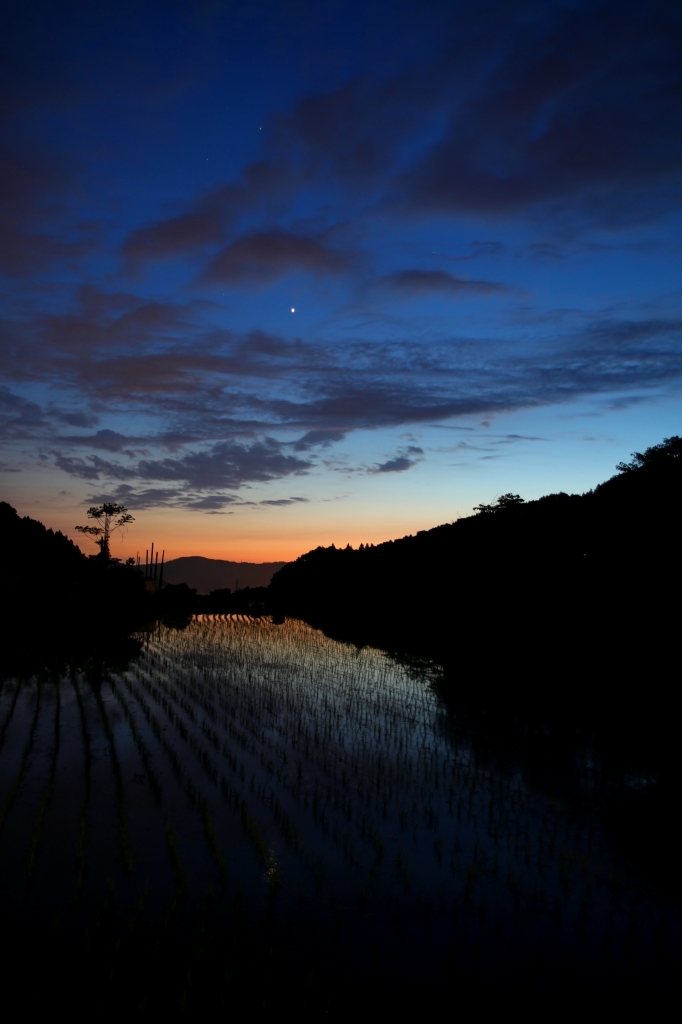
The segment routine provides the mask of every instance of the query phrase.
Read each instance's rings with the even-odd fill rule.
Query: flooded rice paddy
[[[64,927],[106,910],[153,933],[195,908],[234,939],[236,920],[265,956],[281,951],[302,985],[317,986],[322,978],[441,985],[454,978],[473,983],[656,983],[673,977],[679,948],[679,911],[648,886],[615,850],[597,816],[577,811],[556,794],[531,786],[518,766],[482,756],[442,702],[428,670],[405,667],[381,651],[338,643],[301,622],[206,615],[182,631],[160,627],[126,669],[97,673],[71,672],[54,679],[6,680],[0,694],[0,891],[4,906],[25,921],[50,916]],[[230,984],[229,952],[217,952],[220,969]]]

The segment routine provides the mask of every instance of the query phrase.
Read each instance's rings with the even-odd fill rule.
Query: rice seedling
[[[21,688],[21,681],[15,681],[12,698],[9,706],[4,716],[0,730],[0,751],[4,745],[7,729],[12,719]]]
[[[79,824],[76,846],[77,871],[76,876],[76,900],[78,901],[82,893],[86,866],[86,850],[87,816],[91,786],[91,770],[92,758],[90,738],[81,691],[75,673],[71,673],[71,680],[78,707],[80,720],[84,762],[83,781],[83,794],[80,807]]]
[[[119,839],[123,864],[127,872],[132,872],[132,864],[125,807],[125,800],[123,782],[120,764],[116,748],[116,743],[107,712],[102,697],[100,685],[93,684],[92,689],[98,707],[100,711],[104,732],[108,741],[108,748],[115,782],[116,794],[116,811],[117,815]]]
[[[39,679],[37,686],[37,691],[34,714],[30,726],[28,738],[23,749],[18,770],[12,781],[0,807],[0,833],[2,832],[7,816],[15,801],[27,766],[32,747],[40,709],[42,685]]]
[[[178,840],[175,832],[171,826],[167,823],[166,828],[166,836],[168,852],[175,875],[176,883],[176,894],[181,897],[186,896],[188,885],[186,868],[179,850]]]
[[[145,768],[147,777],[157,805],[161,807],[162,797],[162,788],[151,763],[150,752],[141,735],[134,717],[122,694],[113,679],[110,679],[111,688],[128,723],[135,743]]]
[[[557,971],[569,953],[576,970],[586,970],[591,958],[602,962],[605,937],[610,972],[622,969],[624,953],[665,971],[664,952],[680,925],[673,912],[667,920],[647,886],[639,886],[594,813],[572,810],[558,794],[536,790],[517,766],[499,763],[454,724],[436,691],[429,669],[405,667],[381,652],[338,643],[298,621],[277,626],[265,618],[198,616],[185,631],[156,628],[136,662],[91,686],[94,703],[86,708],[82,682],[75,674],[61,684],[64,708],[76,701],[83,747],[83,794],[76,826],[76,890],[82,894],[92,783],[93,750],[108,748],[108,767],[98,760],[99,784],[112,786],[111,812],[121,850],[157,851],[144,878],[128,859],[128,882],[119,888],[119,905],[135,906],[144,883],[146,901],[184,913],[212,891],[212,913],[246,930],[264,926],[275,958],[274,934],[297,936],[301,951],[315,934],[315,954],[332,969],[384,971],[426,976],[448,951],[450,969],[493,980],[538,970],[538,947]],[[0,734],[14,750],[9,790],[18,799],[17,771],[30,755],[31,717],[19,747],[18,683],[2,694],[4,716]],[[26,856],[34,876],[42,869],[37,852],[49,802],[60,780],[56,767],[60,712],[56,710],[48,774]],[[142,787],[124,788],[143,769],[151,792],[148,806]]]
[[[41,801],[37,818],[30,840],[27,858],[27,874],[30,881],[34,871],[36,860],[44,826],[45,818],[54,792],[55,780],[60,741],[60,713],[61,709],[60,688],[60,682],[57,678],[54,685],[56,697],[55,710],[54,729],[48,782]]]

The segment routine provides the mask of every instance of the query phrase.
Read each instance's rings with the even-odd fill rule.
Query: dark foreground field
[[[142,1012],[174,1016],[213,1012],[268,1015],[286,1007],[311,1018],[327,1018],[367,1009],[449,1007],[448,1014],[502,998],[531,1009],[624,1000],[656,1001],[676,986],[682,941],[682,915],[670,849],[663,849],[660,764],[630,741],[628,757],[588,732],[545,733],[525,721],[487,722],[466,699],[470,679],[445,678],[435,665],[403,662],[378,650],[337,642],[299,621],[204,616],[180,631],[161,627],[141,639],[140,655],[116,667],[94,662],[73,670],[7,678],[0,693],[0,887],[5,945],[2,961],[4,1005],[74,1008],[101,1015]],[[678,806],[672,798],[664,810],[674,820]]]

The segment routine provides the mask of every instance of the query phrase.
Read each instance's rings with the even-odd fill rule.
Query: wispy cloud
[[[107,429],[61,432],[63,405],[56,420],[50,409],[7,388],[0,392],[0,424],[6,438],[41,441],[56,466],[71,476],[90,481],[173,483],[172,495],[235,491],[245,484],[270,481],[306,473],[319,464],[320,454],[355,430],[404,426],[554,403],[585,395],[656,387],[682,376],[682,321],[676,318],[618,319],[611,317],[562,319],[560,335],[551,319],[529,349],[525,340],[445,338],[424,345],[403,340],[302,343],[255,331],[244,335],[220,332],[196,320],[194,348],[159,331],[158,324],[176,323],[188,314],[183,306],[174,317],[172,308],[130,331],[129,308],[93,316],[95,342],[88,353],[68,334],[75,315],[69,314],[61,325],[52,317],[47,335],[38,322],[25,361],[37,382],[60,376],[81,398],[84,421],[90,409],[115,404],[118,415],[151,417],[157,429],[146,434]],[[408,470],[421,451],[402,450],[376,467],[378,473]],[[158,364],[164,368],[156,375],[140,372]]]
[[[429,11],[409,0],[391,62],[378,53],[328,69],[303,84],[289,71],[283,104],[273,100],[242,149],[215,163],[197,149],[199,135],[225,141],[228,88],[215,67],[210,73],[182,42],[171,54],[167,39],[198,31],[165,10],[174,32],[158,33],[154,14],[139,14],[145,59],[132,59],[126,10],[114,35],[71,49],[64,42],[76,29],[43,5],[37,13],[19,6],[6,38],[13,64],[0,67],[4,141],[0,154],[0,272],[13,281],[4,291],[0,354],[0,438],[24,459],[42,459],[62,473],[137,507],[177,506],[216,513],[245,502],[244,489],[324,470],[353,431],[397,428],[564,402],[586,395],[641,394],[682,379],[682,323],[675,283],[651,273],[640,302],[610,268],[604,289],[576,287],[565,238],[592,259],[611,259],[625,226],[644,223],[653,232],[662,214],[680,211],[682,161],[682,26],[674,5],[666,2],[506,3],[453,4]],[[362,473],[403,473],[427,456],[415,447],[382,449],[368,457]],[[117,146],[120,173],[104,176],[93,154],[111,153],[130,128],[138,131],[134,146]],[[225,40],[234,5],[216,5],[215,39]],[[437,28],[413,46],[413,35],[429,17]],[[350,6],[349,31],[365,17],[364,5]],[[239,126],[256,116],[246,93]],[[275,507],[304,500],[276,496],[264,499]],[[204,96],[200,130],[192,104]],[[139,124],[153,125],[148,146]]]
[[[419,462],[424,454],[423,449],[417,446],[408,446],[386,462],[376,465],[371,472],[376,473],[396,473],[403,472],[411,468]]]
[[[408,269],[396,272],[381,279],[377,284],[401,294],[417,296],[424,295],[442,295],[452,297],[475,295],[508,294],[512,289],[498,282],[467,279],[439,270]]]
[[[349,268],[350,261],[347,255],[326,245],[319,240],[282,231],[270,231],[245,236],[236,240],[215,255],[203,274],[204,280],[224,283],[230,285],[267,282],[291,272],[302,270],[314,274],[341,274]]]

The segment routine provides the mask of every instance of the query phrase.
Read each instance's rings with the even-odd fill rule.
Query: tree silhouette
[[[100,525],[75,526],[77,531],[95,538],[100,548],[100,556],[105,563],[111,559],[109,545],[111,533],[116,530],[134,521],[134,517],[129,513],[125,506],[113,503],[105,503],[98,506],[91,506],[87,512],[88,518],[96,521]]]
[[[644,453],[636,452],[632,453],[632,458],[629,463],[621,462],[616,467],[620,473],[628,473],[641,468],[654,466],[659,467],[669,463],[673,460],[682,460],[682,438],[676,435],[664,439],[662,443],[646,448]]]
[[[524,504],[525,499],[516,494],[509,492],[499,497],[495,504],[482,504],[474,507],[474,511],[476,511],[480,514],[488,514],[497,512]]]

